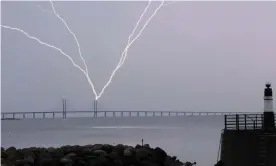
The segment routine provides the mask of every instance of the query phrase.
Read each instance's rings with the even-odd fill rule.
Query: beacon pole
[[[97,100],[94,100],[94,117],[97,117],[97,106],[98,108],[97,104]]]
[[[271,87],[271,84],[267,83],[266,86],[266,88],[264,90],[264,111],[263,126],[264,130],[268,130],[267,131],[271,130],[275,130],[275,121],[273,107],[273,91]]]

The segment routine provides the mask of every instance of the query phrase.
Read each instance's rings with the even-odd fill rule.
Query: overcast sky
[[[111,84],[99,100],[99,110],[164,110],[187,111],[263,111],[263,91],[264,85],[268,80],[276,85],[276,2],[178,2],[163,8],[159,11],[137,41],[133,44],[123,67],[118,71]],[[73,66],[67,58],[55,50],[39,44],[19,32],[1,28],[2,84],[2,111],[6,112],[19,111],[48,111],[61,109],[62,105],[61,101],[64,96],[68,101],[68,109],[73,110],[92,110],[94,95],[83,73]],[[83,55],[88,65],[90,76],[95,85],[98,92],[106,82],[119,61],[122,52],[127,42],[128,37],[148,2],[90,2],[55,2],[57,12],[64,18],[79,40]],[[78,55],[78,49],[73,37],[58,18],[53,13],[41,10],[37,5],[47,10],[51,10],[50,2],[2,2],[1,14],[2,24],[20,28],[48,43],[57,46],[72,57],[77,64],[84,67]],[[158,5],[156,1],[149,10],[141,24],[150,16]]]

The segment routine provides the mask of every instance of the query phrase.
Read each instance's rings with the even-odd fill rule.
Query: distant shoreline
[[[1,120],[22,120],[19,118],[1,118]]]

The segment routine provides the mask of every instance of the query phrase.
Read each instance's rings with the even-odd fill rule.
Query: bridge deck
[[[252,112],[199,112],[192,112],[170,111],[100,111],[96,112],[92,111],[65,111],[67,112],[61,111],[49,111],[47,112],[2,112],[1,114],[1,118],[2,120],[23,119],[33,119],[60,118],[64,118],[85,117],[103,117],[107,118],[112,117],[138,117],[163,116],[161,117],[168,116],[208,116],[212,115],[219,116],[226,115],[247,114],[252,114]],[[258,114],[258,112],[253,113],[256,114]],[[260,112],[259,112],[260,115],[262,113]]]

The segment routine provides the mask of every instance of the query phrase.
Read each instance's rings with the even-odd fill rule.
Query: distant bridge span
[[[30,119],[46,119],[67,118],[78,118],[89,117],[93,118],[98,117],[104,118],[125,117],[153,117],[157,116],[162,117],[177,116],[177,117],[182,116],[220,116],[225,115],[246,114],[262,114],[262,112],[193,112],[171,111],[100,111],[96,112],[92,111],[49,111],[45,112],[1,112],[1,119],[4,120],[9,120]]]

